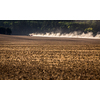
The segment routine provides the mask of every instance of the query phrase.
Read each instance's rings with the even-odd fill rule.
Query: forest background
[[[7,34],[11,35],[9,34],[16,35],[28,35],[30,33],[41,33],[39,34],[43,33],[46,34],[46,32],[53,32],[55,33],[60,32],[61,34],[66,33],[75,32],[73,31],[78,31],[86,33],[89,32],[93,32],[93,36],[95,36],[99,31],[100,33],[100,20],[0,20],[0,31],[1,29],[0,33],[3,34]],[[4,30],[4,32],[1,31]]]

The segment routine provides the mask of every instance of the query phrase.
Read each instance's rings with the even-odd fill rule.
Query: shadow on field
[[[14,42],[18,43],[25,42],[23,43],[27,42],[28,44],[32,43],[36,43],[34,44],[38,43],[43,44],[41,43],[45,44],[44,43],[46,44],[48,42],[50,44],[58,44],[58,42],[61,43],[61,42],[67,44],[68,43],[72,44],[70,43],[74,44],[72,43],[77,44],[81,44],[79,43],[83,44],[86,43],[87,45],[87,43],[91,44],[100,43],[100,40],[98,39],[93,39],[79,38],[67,38],[57,37],[59,38],[55,37],[33,37],[35,36],[32,37],[28,36],[24,36],[10,35],[11,36],[7,35],[0,35],[0,39],[1,43],[6,42],[10,43],[8,42],[12,43],[10,42],[14,43],[12,42],[16,43]]]

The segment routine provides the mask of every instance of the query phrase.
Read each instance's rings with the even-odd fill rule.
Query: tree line
[[[88,32],[93,32],[94,35],[96,35],[99,30],[100,32],[100,21],[98,20],[0,20],[0,26],[5,27],[10,27],[8,28],[12,30],[12,34],[25,35],[31,33],[39,33],[54,32],[67,33],[75,31],[79,31],[87,33]],[[6,32],[7,34],[7,31]]]
[[[0,34],[4,34],[11,35],[12,32],[10,28],[0,27]]]

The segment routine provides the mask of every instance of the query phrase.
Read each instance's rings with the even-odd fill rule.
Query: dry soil
[[[33,37],[27,36],[7,35],[0,35],[0,79],[3,80],[99,80],[100,78],[100,39],[94,39],[66,38],[43,37]]]

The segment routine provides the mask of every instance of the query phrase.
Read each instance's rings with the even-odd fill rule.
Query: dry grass
[[[91,80],[100,79],[100,40],[85,39],[81,39],[53,38],[46,38],[23,36],[12,36],[0,35],[0,79],[3,80],[17,80],[21,79],[27,80],[25,79],[31,80],[35,80],[33,79],[40,80],[42,79],[47,80],[51,80],[49,79],[58,80],[84,80],[82,79],[86,80],[93,79]]]

